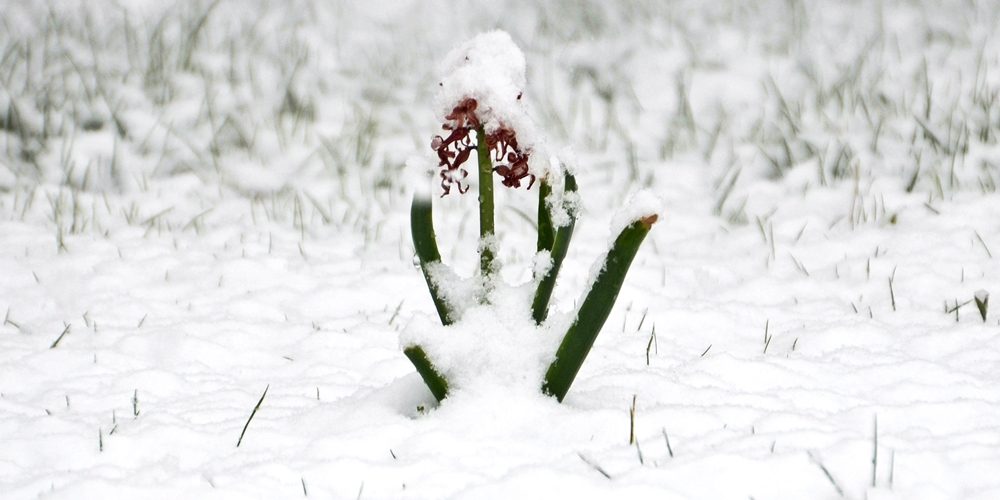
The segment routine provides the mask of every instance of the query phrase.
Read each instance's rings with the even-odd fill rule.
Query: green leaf
[[[430,276],[429,269],[431,265],[442,265],[434,231],[432,205],[431,199],[427,196],[415,196],[411,205],[411,232],[414,245],[426,283],[442,324],[449,325],[457,320],[456,314],[442,297],[437,286]],[[430,390],[439,401],[446,397],[448,384],[445,378],[437,371],[420,346],[412,346],[404,349],[404,353],[410,360]]]
[[[404,349],[404,353],[415,367],[432,393],[439,402],[443,400],[447,395],[448,391],[448,384],[446,379],[440,374],[429,360],[426,354],[422,348],[418,346],[412,346]]]
[[[554,243],[555,233],[552,223],[551,212],[546,204],[546,200],[552,191],[551,187],[547,179],[543,178],[539,184],[538,208],[537,213],[537,241],[536,252],[547,251],[551,252]]]
[[[546,374],[542,390],[547,394],[554,396],[561,402],[568,391],[602,327],[611,311],[628,270],[643,240],[657,218],[654,214],[631,223],[620,233],[607,255],[603,266],[580,307],[574,320],[563,339],[556,353],[556,358],[550,366]]]
[[[546,319],[550,300],[562,263],[567,253],[574,229],[576,220],[575,210],[569,210],[570,220],[567,225],[559,228],[555,233],[554,237],[551,237],[552,225],[550,213],[544,202],[545,197],[540,192],[539,205],[539,231],[538,242],[539,250],[549,250],[552,261],[552,266],[539,282],[532,304],[532,316],[536,323],[540,324]],[[574,193],[578,190],[575,177],[568,173],[565,176],[565,193]],[[545,219],[550,236],[543,239],[543,221]],[[551,189],[547,184],[543,183],[543,188]],[[543,243],[549,244],[548,248],[542,248]],[[541,216],[544,211],[545,217]]]
[[[432,201],[428,196],[414,196],[411,206],[411,232],[414,245],[426,283],[442,324],[449,325],[453,323],[458,319],[455,313],[442,297],[437,286],[431,278],[429,270],[430,266],[441,263],[441,257],[437,246],[433,223]]]

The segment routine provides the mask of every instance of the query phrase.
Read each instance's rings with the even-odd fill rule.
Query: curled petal
[[[477,114],[478,102],[472,98],[465,98],[458,102],[446,118],[441,128],[450,131],[446,137],[436,136],[431,140],[431,148],[437,152],[441,172],[443,195],[449,194],[451,186],[457,186],[460,193],[466,192],[469,187],[461,182],[468,176],[468,171],[462,167],[473,156],[472,152],[478,145],[472,133],[483,124]],[[497,167],[493,170],[501,176],[503,185],[516,188],[520,187],[522,179],[529,178],[528,189],[533,185],[535,178],[529,171],[528,164],[530,152],[519,147],[516,130],[502,124],[497,129],[486,135],[486,144],[494,161],[508,163]]]

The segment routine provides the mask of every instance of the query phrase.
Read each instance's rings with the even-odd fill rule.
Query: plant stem
[[[602,268],[577,312],[576,317],[563,339],[556,353],[556,358],[550,366],[545,376],[542,390],[547,394],[554,396],[561,402],[564,398],[612,309],[626,274],[641,243],[657,218],[654,214],[634,222],[621,232],[608,253]]]
[[[480,243],[482,248],[480,258],[482,276],[489,276],[492,272],[494,255],[493,249],[495,229],[494,222],[493,168],[485,132],[482,126],[476,128],[477,138],[477,147],[479,171],[479,203],[480,225]]]

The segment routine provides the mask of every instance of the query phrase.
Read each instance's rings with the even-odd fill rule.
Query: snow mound
[[[400,335],[400,343],[403,348],[418,345],[422,347],[436,367],[449,382],[451,392],[479,391],[494,387],[504,387],[514,394],[539,393],[545,371],[554,358],[560,339],[547,324],[537,326],[530,316],[530,295],[528,287],[513,288],[499,282],[490,295],[491,303],[468,306],[459,321],[452,325],[442,327],[427,315],[417,315]]]
[[[461,100],[471,98],[477,100],[476,114],[487,133],[506,127],[516,130],[519,144],[524,148],[531,149],[535,143],[534,124],[527,114],[522,99],[525,83],[525,72],[526,64],[524,55],[506,32],[495,30],[478,35],[455,48],[446,55],[442,64],[440,86],[435,98],[435,105],[440,121],[447,121],[446,117]]]

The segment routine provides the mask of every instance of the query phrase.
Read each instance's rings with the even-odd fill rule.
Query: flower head
[[[472,134],[480,125],[481,121],[476,114],[478,103],[474,98],[464,98],[447,116],[442,128],[451,132],[445,137],[435,136],[430,144],[438,155],[443,196],[450,193],[452,186],[456,186],[460,193],[465,193],[469,186],[463,182],[468,176],[468,171],[462,166],[472,155],[477,146]],[[519,149],[516,131],[506,126],[502,126],[486,135],[486,143],[494,160],[501,164],[492,169],[503,178],[502,183],[505,187],[520,188],[522,179],[529,178],[528,190],[534,184],[535,176],[529,172],[528,163],[531,151]]]
[[[452,186],[456,186],[460,193],[468,191],[468,185],[463,182],[468,176],[468,171],[461,167],[469,158],[476,147],[475,143],[471,136],[474,129],[479,126],[479,121],[475,114],[477,103],[474,99],[466,98],[460,102],[446,118],[446,122],[442,125],[442,129],[452,131],[445,137],[435,136],[430,145],[437,153],[440,167],[444,168],[440,172],[443,195],[449,194]]]
[[[442,188],[445,196],[456,186],[461,194],[469,189],[465,181],[469,173],[463,166],[473,154],[477,146],[476,130],[483,130],[491,158],[495,163],[494,172],[501,176],[503,185],[516,188],[527,178],[529,189],[534,181],[534,174],[528,170],[532,146],[532,124],[525,111],[521,99],[524,86],[525,58],[507,33],[494,31],[477,36],[448,53],[442,68],[442,77],[436,99],[444,133],[433,138],[431,145],[438,155]]]

